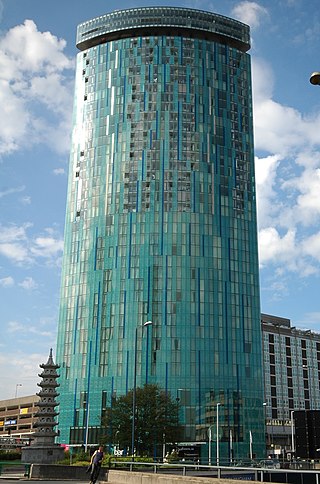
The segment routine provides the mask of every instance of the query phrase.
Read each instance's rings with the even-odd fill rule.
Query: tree
[[[182,434],[182,428],[179,422],[179,404],[176,400],[172,399],[170,394],[161,389],[157,385],[147,384],[145,386],[136,388],[135,423],[135,437],[134,446],[138,455],[146,454],[149,455],[154,455],[157,446],[162,446],[163,442],[172,443],[177,442]],[[115,444],[119,443],[121,448],[128,447],[131,451],[132,425],[132,415],[133,389],[125,395],[113,398],[112,406],[108,408],[102,422],[102,426],[106,429],[106,439]]]

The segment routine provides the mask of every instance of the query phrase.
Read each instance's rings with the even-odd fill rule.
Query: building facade
[[[207,442],[209,428],[214,427],[219,409],[219,441],[221,457],[247,457],[253,439],[253,454],[264,456],[263,388],[253,140],[249,26],[216,14],[185,8],[149,7],[113,12],[81,24],[77,32],[78,53],[75,95],[57,351],[57,360],[60,365],[60,443],[97,443],[101,415],[111,403],[112,396],[127,393],[135,384],[156,383],[180,401],[185,442]]]
[[[37,420],[35,415],[37,411],[37,402],[39,401],[39,397],[35,395],[28,396],[2,400],[0,402],[0,447],[6,448],[11,447],[15,447],[26,444],[29,444],[29,439],[33,438],[33,435],[35,431],[34,427]]]
[[[284,455],[292,453],[292,446],[295,451],[295,412],[320,411],[320,334],[312,331],[299,329],[291,326],[290,319],[265,314],[261,314],[263,339],[262,343],[264,364],[265,386],[265,401],[267,440],[267,445],[269,453],[276,453]]]

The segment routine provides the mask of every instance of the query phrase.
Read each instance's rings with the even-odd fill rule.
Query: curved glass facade
[[[175,7],[143,7],[124,10],[116,11],[85,22],[79,25],[77,31],[77,45],[80,50],[114,39],[139,36],[147,30],[153,35],[162,31],[172,32],[176,36],[178,32],[185,33],[190,37],[213,38],[222,40],[222,42],[234,46],[245,52],[250,49],[250,36],[248,26],[242,23],[224,16],[199,10]]]
[[[102,40],[78,54],[63,267],[57,357],[60,366],[60,441],[74,443],[95,442],[101,415],[111,403],[112,395],[125,393],[133,387],[135,356],[137,386],[156,382],[181,402],[180,417],[185,429],[184,442],[208,442],[208,427],[214,426],[219,403],[220,456],[238,458],[248,455],[251,435],[254,453],[264,457],[264,428],[258,262],[251,94],[250,56],[228,40],[227,32],[218,41],[177,30],[175,35],[159,35],[158,27],[148,35],[123,36],[119,20],[117,39]],[[116,12],[91,21],[94,28],[116,15],[118,19],[130,17],[131,12],[147,10],[155,23],[166,14],[167,24],[175,17],[174,25],[186,22],[190,11],[194,17],[207,15],[207,22],[222,17],[191,10],[159,7]],[[248,41],[249,28],[227,18],[231,37],[242,29],[243,40]],[[78,37],[89,30],[90,22],[78,28]],[[152,325],[142,326],[151,319]]]

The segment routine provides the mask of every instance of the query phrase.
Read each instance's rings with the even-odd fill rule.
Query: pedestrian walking
[[[94,452],[91,458],[91,463],[90,461],[91,469],[90,480],[90,484],[95,484],[99,476],[104,455],[103,448],[104,447],[100,446],[99,449]]]

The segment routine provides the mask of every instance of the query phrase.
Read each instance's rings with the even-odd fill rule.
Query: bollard
[[[24,477],[25,477],[29,478],[30,476],[30,472],[31,464],[25,464],[25,468]]]

